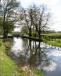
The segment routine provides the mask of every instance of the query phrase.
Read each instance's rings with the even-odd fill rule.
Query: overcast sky
[[[51,14],[53,17],[52,22],[51,20],[52,24],[53,25],[50,25],[51,28],[57,31],[61,31],[61,0],[17,0],[20,1],[22,6],[26,8],[32,4],[33,3],[39,5],[43,4],[47,5],[47,6],[50,10]]]

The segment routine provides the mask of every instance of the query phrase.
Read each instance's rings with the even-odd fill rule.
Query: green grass
[[[61,47],[61,43],[54,41],[49,41],[47,42],[49,45]]]
[[[51,33],[47,34],[43,34],[44,36],[43,41],[50,45],[55,46],[61,47],[61,33]]]
[[[49,33],[45,34],[41,34],[43,35],[52,36],[61,36],[61,33]]]
[[[54,40],[50,40],[50,41],[48,40],[44,41],[50,45],[54,46],[61,47],[61,39],[58,39]]]
[[[5,48],[3,43],[0,39],[0,76],[19,76],[18,68],[14,62],[7,56],[5,52]]]

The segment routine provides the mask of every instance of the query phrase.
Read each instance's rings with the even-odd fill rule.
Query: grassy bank
[[[54,40],[52,41],[51,39],[50,41],[46,41],[46,43],[48,43],[50,45],[58,47],[61,47],[61,40]]]
[[[47,39],[43,39],[43,43],[44,42],[50,45],[58,47],[61,47],[61,39],[49,39],[51,40]]]
[[[43,36],[43,41],[50,45],[54,46],[61,47],[61,33],[50,33],[48,34],[43,34],[44,38]]]
[[[15,63],[6,55],[5,51],[5,47],[1,39],[0,42],[0,76],[19,76],[18,68],[17,67]]]
[[[9,45],[11,44],[7,43],[6,44],[1,41],[3,40],[0,40],[0,76],[29,76],[26,70],[25,72],[20,68],[22,67],[19,67],[15,64],[13,60],[11,60],[11,59],[8,55],[7,57],[6,50],[6,49],[4,45],[6,45],[6,48],[8,44]],[[33,70],[35,75],[38,76],[44,76],[42,71]]]

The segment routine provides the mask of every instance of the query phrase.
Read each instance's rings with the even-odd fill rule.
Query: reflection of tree
[[[29,55],[28,62],[31,64],[29,65],[33,64],[37,65],[41,63],[43,59],[42,59],[44,55],[45,57],[45,53],[43,56],[44,51],[43,53],[40,47],[41,44],[39,43],[42,42],[42,36],[41,35],[43,30],[45,30],[47,26],[46,25],[48,24],[49,20],[49,14],[46,10],[44,6],[38,7],[35,6],[37,5],[33,5],[33,6],[26,10],[22,9],[20,13],[20,18],[21,22],[23,19],[23,23],[24,21],[26,26],[25,25],[21,32],[27,35],[31,38],[32,37],[37,38],[38,36],[39,39],[38,44],[37,46],[37,41],[36,40],[34,41],[31,40],[33,39],[28,39],[29,43],[28,41],[28,46],[29,46],[28,48],[26,44],[27,49],[26,47],[25,51],[26,50],[25,56],[26,56],[26,53],[27,55],[29,51],[30,52]],[[32,41],[33,42],[33,46],[32,43]],[[24,45],[25,45],[25,44],[24,43]],[[24,57],[24,58],[25,58],[25,57]]]
[[[39,59],[38,58],[39,62],[43,61],[42,60],[42,52],[40,46],[41,44],[39,43],[43,41],[42,40],[42,36],[41,35],[43,31],[45,31],[49,22],[49,17],[50,17],[49,13],[48,13],[46,8],[44,6],[38,7],[35,5],[31,6],[29,9],[25,10],[23,8],[23,16],[22,14],[23,18],[22,16],[23,20],[25,20],[25,22],[27,26],[28,31],[27,29],[26,32],[26,34],[30,37],[38,38],[36,37],[38,37],[40,41],[41,39],[41,41],[38,42],[38,44],[38,48],[35,47],[37,47],[36,43],[37,43],[36,41],[33,41],[33,47],[32,44],[32,39],[29,39],[29,43],[30,55],[30,62],[34,62],[33,61],[35,62],[37,59],[38,57]],[[35,61],[34,60],[32,61],[33,58],[35,58]],[[24,31],[24,30],[23,29],[23,31]],[[27,32],[28,32],[28,33],[27,34]]]
[[[34,41],[31,42],[32,45],[30,47],[29,40],[25,39],[24,42],[24,46],[23,44],[24,48],[24,53],[23,57],[24,55],[24,60],[26,61],[23,61],[27,64],[31,64],[29,65],[33,66],[31,65],[35,66],[39,65],[44,61],[47,61],[47,57],[45,51],[44,53],[44,49],[41,49],[39,46],[39,44],[36,44],[36,46]],[[31,53],[32,51],[32,55]],[[37,42],[36,41],[36,43],[37,43]],[[30,51],[31,51],[31,52],[30,53]],[[45,62],[45,63],[46,63],[47,62]]]
[[[47,59],[46,52],[45,54],[44,49],[42,49],[38,46],[40,45],[35,45],[35,47],[33,47],[29,50],[31,51],[32,49],[32,54],[30,56],[28,61],[30,64],[31,65],[35,66],[39,65],[44,61],[42,60],[46,61]],[[30,48],[30,45],[29,46]],[[34,46],[34,45],[33,44],[33,46]]]

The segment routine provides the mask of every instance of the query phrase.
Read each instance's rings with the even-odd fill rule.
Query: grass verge
[[[5,47],[1,39],[0,41],[0,76],[20,76],[19,71],[18,73],[18,68],[14,62],[6,55],[5,51]]]
[[[47,40],[46,39],[46,43],[48,43],[50,45],[58,47],[61,47],[61,40],[59,39],[55,40],[49,40],[51,41]]]

